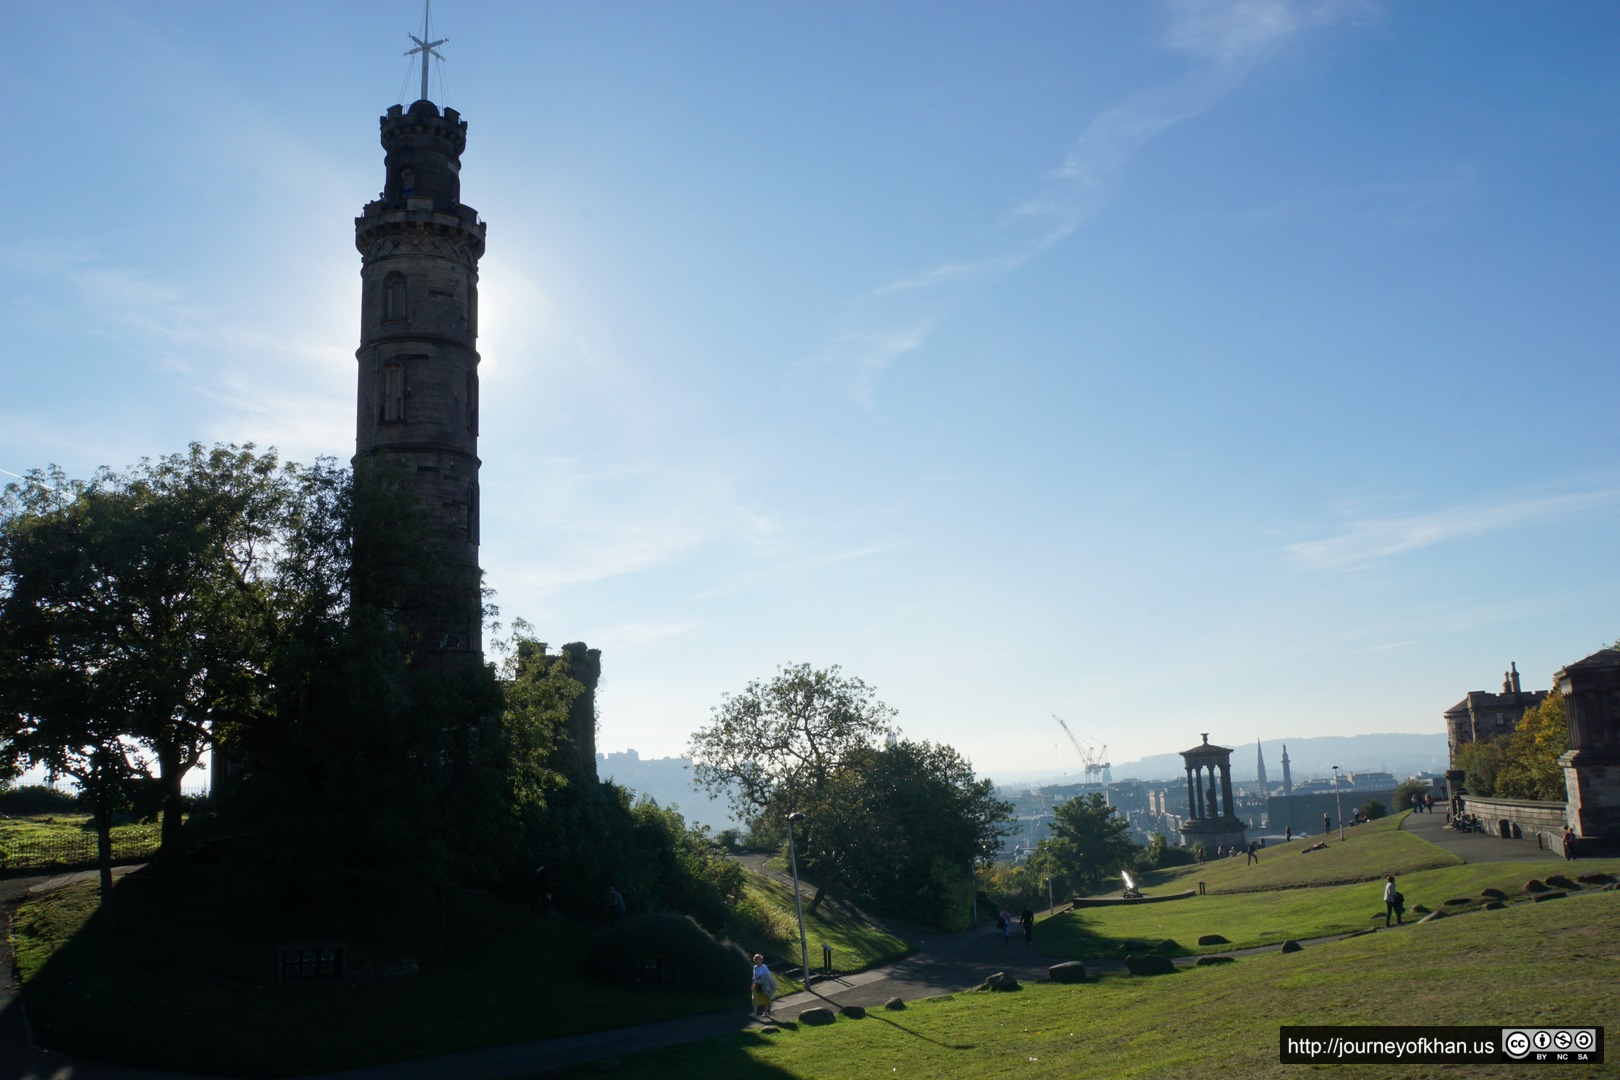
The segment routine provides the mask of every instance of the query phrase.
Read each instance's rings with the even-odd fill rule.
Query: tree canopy
[[[1128,822],[1109,805],[1101,793],[1094,792],[1070,798],[1055,808],[1048,835],[1039,842],[1031,859],[1032,864],[1062,879],[1069,891],[1083,895],[1097,891],[1108,877],[1135,863],[1141,848],[1130,838]]]

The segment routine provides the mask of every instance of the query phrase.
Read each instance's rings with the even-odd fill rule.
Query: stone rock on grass
[[[1419,904],[1412,907],[1412,912],[1416,915],[1426,915],[1432,910],[1425,905]]]
[[[831,1009],[824,1007],[815,1007],[802,1012],[798,1018],[800,1022],[810,1026],[822,1026],[834,1024],[836,1018]]]
[[[1128,939],[1120,943],[1119,950],[1123,953],[1130,953],[1141,952],[1151,947],[1145,942],[1133,939]]]
[[[1085,965],[1079,961],[1068,961],[1051,966],[1048,970],[1049,979],[1056,983],[1072,983],[1083,982],[1087,976]]]
[[[1156,949],[1162,953],[1168,953],[1178,951],[1180,948],[1179,944],[1173,939],[1164,939],[1157,944]]]
[[[1549,886],[1538,879],[1530,879],[1522,886],[1522,891],[1527,894],[1533,894],[1541,892],[1549,891]]]
[[[1548,876],[1547,882],[1548,885],[1564,890],[1578,890],[1580,886],[1574,881],[1562,874]]]
[[[1444,901],[1444,907],[1466,907],[1472,905],[1475,901],[1471,898],[1454,898]]]
[[[1434,911],[1425,916],[1418,922],[1425,923],[1449,917],[1445,911]]]
[[[1482,910],[1499,910],[1503,909],[1507,906],[1503,900],[1497,900],[1493,899],[1488,901],[1482,906]]]
[[[1584,873],[1577,876],[1577,881],[1589,885],[1605,885],[1615,883],[1616,879],[1610,874],[1599,872],[1594,872],[1590,873]]]
[[[1302,951],[1303,947],[1297,940],[1290,939],[1283,942],[1279,952],[1286,953],[1292,953]]]
[[[1537,903],[1566,897],[1567,893],[1560,891],[1549,891],[1532,895],[1532,900]]]
[[[887,1010],[892,1011],[900,1011],[906,1008],[905,1002],[899,997],[893,997],[884,1002],[883,1008]]]
[[[1196,966],[1213,966],[1234,963],[1236,958],[1228,955],[1212,955],[1208,956],[1202,956],[1197,959]]]
[[[841,1008],[840,1013],[847,1018],[852,1019],[861,1019],[866,1017],[866,1009],[858,1005],[847,1005]]]
[[[1155,954],[1134,954],[1126,957],[1125,961],[1127,969],[1133,976],[1152,976],[1173,973],[1176,967],[1169,958]]]
[[[1220,934],[1207,934],[1199,936],[1198,941],[1199,946],[1205,946],[1225,944],[1230,941]]]
[[[1003,972],[997,972],[986,979],[977,989],[992,991],[1016,991],[1022,989],[1016,978]]]
[[[1506,894],[1500,890],[1492,887],[1488,887],[1481,890],[1481,896],[1489,900],[1495,900],[1500,901],[1506,899]]]

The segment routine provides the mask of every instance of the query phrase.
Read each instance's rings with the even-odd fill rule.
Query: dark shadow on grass
[[[907,1028],[886,1016],[868,1012],[865,1019],[878,1021],[887,1024],[896,1030],[945,1049],[956,1051],[965,1051],[975,1049],[975,1044],[957,1044],[941,1042],[912,1029]]]

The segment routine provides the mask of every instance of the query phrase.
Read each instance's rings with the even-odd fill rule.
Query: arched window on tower
[[[381,374],[381,421],[387,423],[404,421],[405,417],[404,367],[398,362],[390,362],[383,367]]]
[[[383,316],[384,321],[395,320],[404,320],[407,316],[407,294],[405,277],[402,273],[392,272],[385,277],[383,287]]]

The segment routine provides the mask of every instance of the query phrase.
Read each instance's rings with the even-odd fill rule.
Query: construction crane
[[[1085,766],[1085,773],[1088,783],[1105,785],[1112,784],[1111,765],[1106,759],[1107,751],[1106,744],[1099,750],[1089,750],[1083,747],[1078,739],[1063,719],[1053,714],[1053,718],[1059,723],[1080,756]]]

